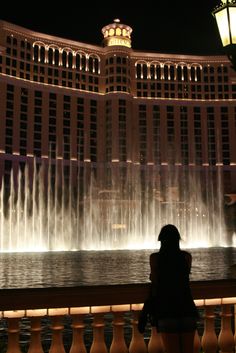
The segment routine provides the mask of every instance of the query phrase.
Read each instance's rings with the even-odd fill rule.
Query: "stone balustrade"
[[[143,336],[137,330],[138,315],[149,289],[149,284],[129,284],[127,285],[66,287],[60,288],[19,289],[1,289],[0,294],[0,351],[8,353],[18,353],[22,352],[35,353],[47,352],[52,353],[147,353],[164,353],[163,347],[160,335],[156,330],[148,325]],[[219,280],[217,281],[200,281],[191,283],[193,295],[200,312],[200,318],[197,332],[195,336],[194,351],[196,353],[202,350],[206,353],[235,353],[236,335],[234,328],[236,320],[236,280]]]

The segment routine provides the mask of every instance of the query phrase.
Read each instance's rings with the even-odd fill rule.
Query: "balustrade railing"
[[[90,286],[58,288],[22,289],[4,289],[0,291],[0,352],[13,353],[27,352],[32,353],[66,353],[164,353],[163,347],[160,335],[156,330],[148,325],[143,336],[137,330],[138,316],[149,289],[149,284],[131,284],[129,285],[95,286]],[[236,317],[236,280],[219,280],[217,281],[201,281],[191,283],[193,296],[200,312],[200,318],[198,328],[195,335],[194,352],[214,353],[218,352],[225,353],[235,353],[236,337],[235,327]]]

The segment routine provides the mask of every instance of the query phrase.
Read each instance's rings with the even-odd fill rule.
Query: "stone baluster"
[[[114,312],[113,327],[113,338],[110,349],[110,353],[128,353],[128,349],[124,338],[124,323],[123,312]]]
[[[222,305],[221,320],[221,330],[218,339],[218,343],[220,348],[220,352],[223,353],[233,353],[234,351],[234,338],[231,326],[231,316],[232,318],[231,310],[231,306],[229,305]]]
[[[201,341],[197,330],[195,331],[194,342],[194,348],[193,352],[195,353],[199,353],[201,348]]]
[[[51,320],[52,320],[51,328],[52,332],[52,340],[50,348],[49,353],[65,353],[65,349],[64,348],[62,335],[63,333],[64,326],[62,323],[63,316],[52,316]]]
[[[201,349],[201,338],[200,338],[198,330],[196,329],[194,338],[194,342],[193,353],[199,353]],[[197,308],[205,306],[204,305],[204,299],[197,299],[196,301],[195,299],[195,304]]]
[[[234,326],[236,329],[236,304],[234,304]],[[236,330],[235,328],[234,341],[236,347]]]
[[[29,348],[28,353],[43,353],[43,350],[41,342],[41,330],[42,332],[41,323],[41,317],[32,317],[31,320],[31,335]]]
[[[72,344],[70,349],[70,353],[87,353],[86,348],[84,342],[84,328],[85,326],[83,320],[84,315],[72,315],[72,323],[71,328],[72,326],[73,335]]]
[[[6,353],[21,353],[21,351],[19,343],[19,318],[8,318],[7,320],[8,326],[8,330],[7,328],[8,334],[8,344]]]
[[[148,345],[148,353],[164,353],[164,349],[162,340],[161,335],[162,334],[158,333],[156,327],[152,327],[151,332],[151,336]]]
[[[92,326],[93,328],[93,341],[91,346],[90,353],[108,353],[104,338],[104,317],[102,313],[94,313],[94,318]]]
[[[135,311],[133,313],[133,320],[131,321],[132,325],[132,337],[129,348],[129,353],[146,353],[147,351],[147,347],[142,334],[140,333],[139,332],[137,327],[138,323],[138,313],[139,312]],[[132,305],[132,309],[134,306],[136,305]]]
[[[19,320],[26,315],[24,310],[11,310],[9,311],[4,311],[3,316],[6,319],[8,328],[7,327],[8,337],[8,344],[6,353],[17,353],[21,352],[20,348],[19,339],[19,331],[20,333],[19,324]]]
[[[214,306],[205,306],[204,332],[202,338],[202,346],[204,353],[215,353],[217,352],[218,344],[217,337],[215,331],[214,318],[215,320],[214,310]]]

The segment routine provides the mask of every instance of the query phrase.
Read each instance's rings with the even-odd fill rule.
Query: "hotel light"
[[[126,224],[112,224],[112,229],[126,229]]]

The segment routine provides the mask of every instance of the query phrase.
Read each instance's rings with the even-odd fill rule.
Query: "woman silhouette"
[[[144,306],[144,312],[146,304],[147,311],[152,312],[152,324],[156,326],[161,335],[164,346],[167,353],[192,353],[198,314],[191,292],[189,281],[189,276],[191,268],[192,257],[189,252],[181,250],[179,245],[180,239],[180,235],[178,230],[174,225],[168,224],[161,228],[158,239],[161,243],[160,251],[150,254],[150,265],[151,271],[150,275],[151,285],[151,296]],[[142,327],[142,318],[138,326]]]

